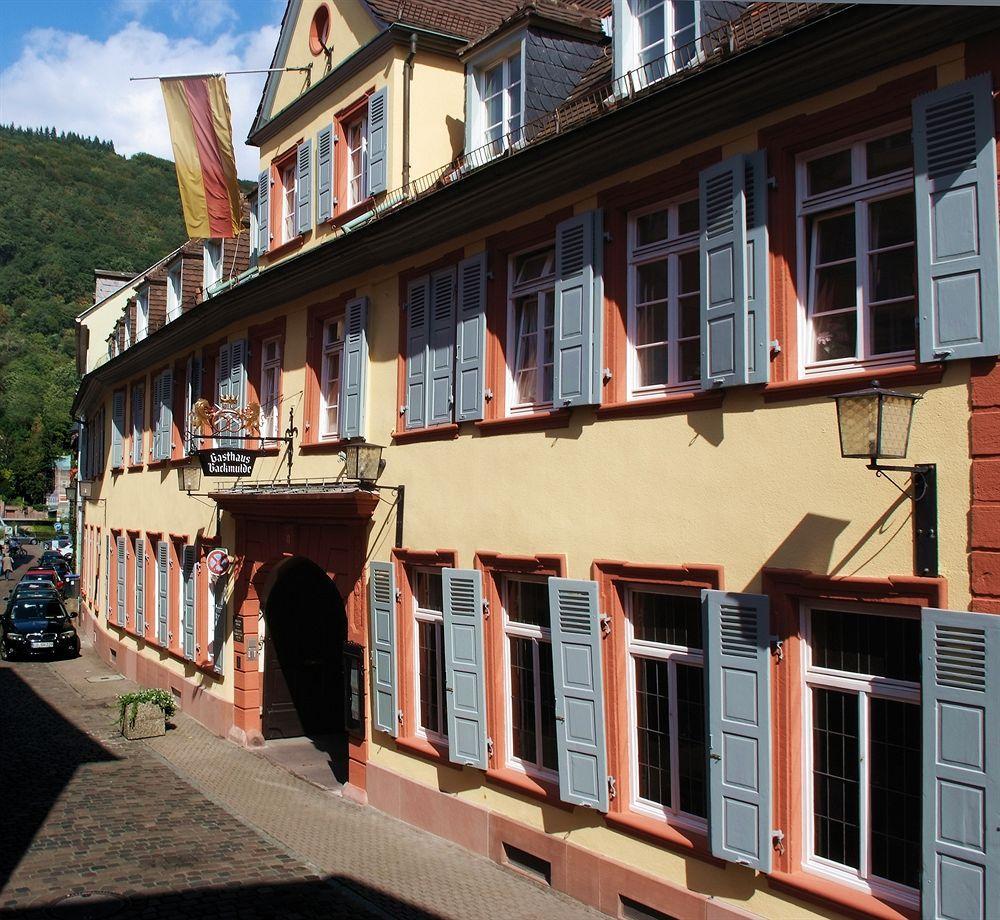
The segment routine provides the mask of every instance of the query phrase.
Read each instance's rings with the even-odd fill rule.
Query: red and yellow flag
[[[241,209],[232,137],[231,114],[224,76],[219,75],[160,79],[163,93],[187,232],[190,238],[228,238],[237,236],[240,230]]]

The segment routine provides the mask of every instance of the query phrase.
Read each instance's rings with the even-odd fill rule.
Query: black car
[[[18,598],[24,596],[40,597],[40,596],[60,598],[59,593],[51,581],[43,579],[34,579],[22,578],[15,586],[8,600],[8,607]]]
[[[80,640],[68,612],[59,599],[50,595],[34,597],[26,594],[10,603],[0,620],[0,658],[7,660],[17,657],[56,656],[76,657],[80,650]]]
[[[60,574],[64,577],[72,571],[72,567],[70,561],[56,551],[47,550],[41,556],[36,564],[39,567],[44,568],[51,567],[60,569]]]

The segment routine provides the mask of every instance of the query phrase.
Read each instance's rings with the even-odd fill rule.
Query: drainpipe
[[[411,33],[410,40],[410,48],[404,63],[403,108],[403,171],[402,176],[405,195],[409,196],[410,178],[410,126],[411,86],[413,71],[413,64],[417,49],[417,33]]]

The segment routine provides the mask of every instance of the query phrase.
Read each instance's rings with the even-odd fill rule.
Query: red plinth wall
[[[971,458],[971,506],[969,516],[969,558],[971,595],[971,609],[991,613],[1000,613],[1000,366],[994,358],[973,362],[971,382],[970,452]]]

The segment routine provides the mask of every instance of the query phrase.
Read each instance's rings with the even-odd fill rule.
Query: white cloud
[[[160,87],[157,81],[129,82],[129,76],[166,75],[269,67],[277,37],[278,27],[268,26],[243,34],[225,34],[208,41],[190,37],[172,38],[133,21],[101,42],[79,34],[50,29],[33,30],[26,35],[20,58],[0,73],[0,122],[28,126],[45,126],[113,140],[117,152],[128,155],[141,151],[173,160]],[[263,89],[264,74],[231,76],[227,82],[232,113],[234,142],[239,175],[244,178],[257,178],[257,150],[243,145]]]

